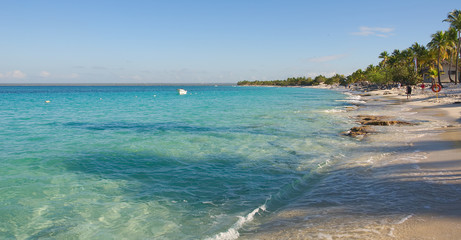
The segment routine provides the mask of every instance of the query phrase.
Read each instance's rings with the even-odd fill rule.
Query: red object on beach
[[[424,82],[423,84],[422,82],[421,87],[424,91],[425,86]]]
[[[441,91],[442,87],[441,85],[437,84],[433,84],[432,87],[432,91],[437,93]]]

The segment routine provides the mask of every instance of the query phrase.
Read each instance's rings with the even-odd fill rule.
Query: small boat
[[[183,89],[177,89],[177,90],[180,96],[181,95],[186,95],[187,94],[187,90]]]

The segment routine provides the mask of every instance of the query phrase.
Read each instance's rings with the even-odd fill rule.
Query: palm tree
[[[458,63],[460,54],[461,33],[461,11],[459,10],[454,10],[448,14],[447,19],[443,20],[445,22],[449,22],[451,27],[452,28],[456,30],[458,34],[458,40],[456,44],[456,65],[455,63],[456,68],[455,73],[456,71],[455,80],[455,84],[459,83],[458,79],[459,73],[458,74],[459,67]]]
[[[422,70],[423,65],[424,61],[424,58],[427,53],[427,52],[426,48],[422,45],[421,45],[416,42],[409,48],[412,52],[413,58],[416,59],[416,64],[415,68],[420,70],[417,72],[421,72]]]
[[[396,49],[392,52],[392,53],[388,60],[391,66],[393,66],[399,63],[401,59],[401,54],[400,50]]]
[[[448,38],[448,34],[444,31],[439,31],[434,34],[431,35],[432,39],[427,45],[431,50],[436,52],[437,56],[437,60],[438,82],[441,86],[440,73],[440,67],[441,69],[440,61],[446,59],[447,55],[447,50],[449,43]]]
[[[448,31],[446,32],[447,34],[448,42],[447,53],[449,56],[449,68],[448,75],[451,82],[455,82],[456,83],[456,75],[455,77],[455,81],[451,78],[451,72],[453,61],[455,58],[456,53],[457,55],[456,49],[457,33],[455,29],[450,27]]]
[[[380,62],[381,67],[383,67],[385,72],[385,79],[384,79],[387,84],[388,81],[388,76],[387,78],[388,72],[386,64],[389,58],[389,55],[387,51],[383,51],[379,56],[380,59],[384,59]]]
[[[384,59],[379,63],[385,67],[386,65],[387,60],[388,62],[389,56],[389,55],[387,51],[382,51],[384,52],[380,53],[379,58],[382,59]]]
[[[433,67],[431,67],[428,72],[429,77],[432,79],[432,84],[436,83],[435,82],[435,78],[438,77],[439,73],[438,75],[438,69],[436,69]]]
[[[413,59],[413,54],[411,49],[408,48],[401,51],[401,57],[404,63],[407,63],[412,61]]]
[[[359,82],[364,80],[364,77],[365,75],[362,69],[359,69],[357,70],[350,75],[349,78],[350,83],[354,83]]]

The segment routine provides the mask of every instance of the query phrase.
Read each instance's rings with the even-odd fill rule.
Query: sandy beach
[[[401,179],[407,178],[413,181],[418,181],[440,185],[440,188],[446,188],[449,192],[451,185],[458,190],[461,185],[461,130],[460,126],[461,120],[461,87],[452,85],[439,94],[438,98],[429,88],[424,91],[419,89],[413,90],[413,95],[408,99],[402,90],[395,90],[390,94],[385,96],[398,98],[413,111],[417,112],[415,118],[425,115],[429,115],[446,121],[449,125],[444,125],[439,128],[434,128],[428,136],[416,139],[411,143],[415,146],[418,146],[425,149],[427,157],[419,160],[420,176],[416,178],[412,177],[411,171],[402,168]],[[452,204],[439,204],[435,201],[428,212],[423,211],[420,213],[414,214],[408,219],[400,224],[396,224],[390,237],[396,239],[459,239],[461,236],[461,203],[457,201],[452,202]],[[377,91],[376,94],[382,94],[386,91]]]
[[[437,97],[431,90],[414,89],[411,97],[407,99],[404,88],[398,89],[367,92],[353,92],[361,97],[357,109],[348,113],[351,118],[363,114],[378,114],[416,123],[414,126],[396,127],[374,127],[375,132],[367,135],[363,140],[370,143],[370,154],[376,150],[383,153],[378,157],[367,157],[366,154],[356,161],[357,168],[363,168],[363,175],[356,178],[370,177],[379,186],[393,190],[380,198],[388,202],[390,212],[400,213],[390,218],[385,210],[374,210],[373,205],[375,190],[364,190],[368,195],[364,205],[344,208],[339,207],[320,210],[310,208],[286,209],[276,213],[273,221],[265,224],[264,231],[244,235],[241,239],[429,239],[452,240],[461,239],[461,86],[448,85]],[[333,212],[337,215],[328,221],[322,221],[322,215],[327,215]],[[399,199],[399,195],[413,195],[413,201]],[[398,207],[393,209],[394,202],[399,202]],[[339,88],[335,89],[341,91],[349,91]],[[329,88],[327,85],[319,88]],[[337,194],[344,194],[341,190]]]

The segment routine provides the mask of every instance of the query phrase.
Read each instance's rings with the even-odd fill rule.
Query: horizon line
[[[221,86],[228,86],[237,85],[237,83],[0,83],[0,86],[216,86],[214,85]]]

